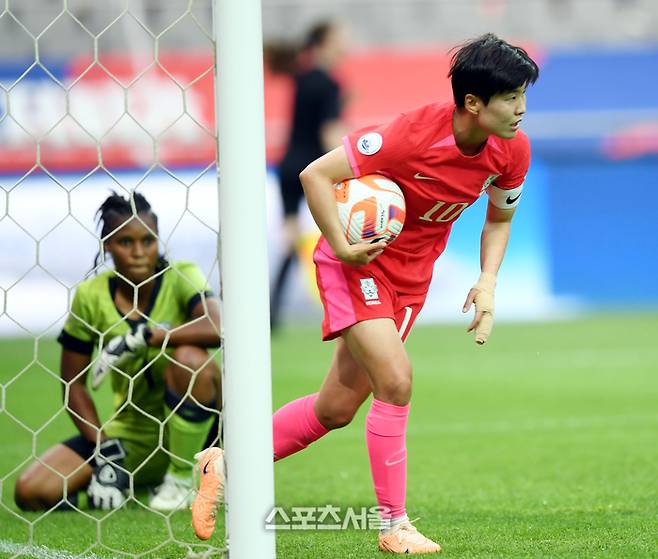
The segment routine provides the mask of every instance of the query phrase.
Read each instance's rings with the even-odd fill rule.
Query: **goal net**
[[[149,492],[155,484],[139,484],[140,463],[132,472],[129,498],[119,510],[91,510],[83,490],[74,495],[68,486],[84,465],[66,476],[41,458],[47,450],[78,433],[69,416],[71,382],[60,378],[60,346],[55,342],[70,311],[77,287],[86,279],[115,270],[111,258],[103,258],[101,233],[95,219],[96,211],[112,190],[130,201],[135,212],[135,193],[145,196],[158,218],[157,243],[167,262],[156,274],[180,273],[175,262],[190,261],[200,269],[207,285],[197,290],[207,318],[206,290],[220,294],[217,254],[218,212],[214,111],[214,52],[211,0],[111,0],[103,3],[86,0],[4,0],[0,9],[0,333],[0,557],[155,557],[218,556],[224,548],[223,518],[218,519],[217,537],[203,544],[193,536],[188,511],[159,512],[149,508]],[[161,414],[140,408],[133,389],[157,359],[172,362],[174,353],[163,351],[126,379],[127,399],[118,403],[107,380],[96,393],[89,389],[104,428],[129,406],[147,431],[157,433],[157,444],[145,462],[157,455],[192,466],[192,455],[175,455],[169,446],[168,425],[186,400],[217,419],[205,442],[217,445],[221,412],[193,398],[190,387],[178,403],[165,407],[162,378],[157,385],[164,398]],[[13,502],[16,480],[36,461],[50,474],[59,476],[64,487],[62,498],[35,511],[22,510]],[[207,361],[220,362],[219,350],[210,348]],[[134,298],[132,310],[148,315]],[[106,340],[100,331],[94,355]],[[178,325],[158,324],[173,332]],[[192,380],[200,373],[188,368]]]

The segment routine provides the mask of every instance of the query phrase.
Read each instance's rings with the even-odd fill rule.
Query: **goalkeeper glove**
[[[470,290],[463,308],[463,312],[468,312],[472,304],[475,303],[475,316],[467,330],[469,332],[475,330],[475,342],[482,346],[487,340],[492,330],[493,324],[494,300],[494,293],[496,282],[496,275],[486,272],[482,272],[478,281]]]
[[[119,508],[127,499],[129,487],[129,476],[123,468],[123,457],[127,456],[119,439],[108,439],[100,445],[99,452],[91,463],[93,470],[91,481],[87,489],[89,507],[106,510]]]
[[[151,330],[144,324],[139,324],[133,331],[123,335],[113,337],[102,350],[97,358],[93,368],[92,379],[92,388],[97,390],[106,376],[113,368],[119,368],[136,355],[139,351],[147,346],[148,339],[152,336]]]

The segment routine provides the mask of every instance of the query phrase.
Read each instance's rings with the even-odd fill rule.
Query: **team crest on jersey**
[[[488,177],[485,181],[480,192],[481,196],[491,185],[500,175],[501,174],[493,174],[488,176]]]
[[[361,289],[365,300],[367,305],[372,305],[381,304],[378,293],[378,288],[373,278],[360,278]]]
[[[371,132],[361,136],[357,141],[357,148],[360,153],[364,155],[372,155],[378,152],[382,146],[383,142],[383,138],[379,133],[375,132]]]

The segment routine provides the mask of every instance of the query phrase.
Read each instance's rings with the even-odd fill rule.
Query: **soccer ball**
[[[357,178],[347,179],[335,185],[335,194],[340,222],[344,233],[349,244],[365,243],[374,243],[382,240],[391,243],[400,233],[403,227],[406,213],[404,196],[398,185],[386,176],[376,174],[372,174]]]

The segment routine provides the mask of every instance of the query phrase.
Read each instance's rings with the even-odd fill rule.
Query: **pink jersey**
[[[444,250],[454,221],[493,184],[500,189],[510,190],[520,186],[523,182],[529,166],[530,148],[527,136],[520,130],[513,139],[506,140],[490,135],[485,146],[476,156],[466,156],[457,148],[452,129],[453,103],[444,104],[434,103],[402,114],[389,124],[360,130],[344,137],[343,141],[354,176],[378,173],[388,176],[398,184],[405,195],[406,207],[406,219],[402,233],[380,256],[363,268],[376,267],[387,277],[400,293],[422,293],[427,291],[431,280],[434,262]]]

